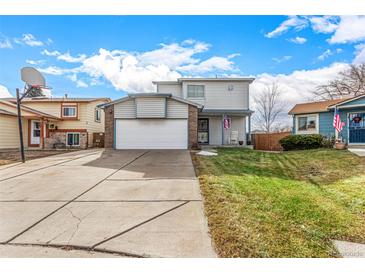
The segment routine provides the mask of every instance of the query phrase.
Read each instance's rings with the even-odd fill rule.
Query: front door
[[[34,120],[31,121],[30,139],[30,145],[37,146],[41,145],[40,144],[41,126],[41,125],[40,121]]]
[[[365,144],[365,112],[360,112],[358,113],[350,113],[349,116],[349,143],[352,144]]]
[[[199,119],[198,120],[198,143],[203,144],[209,144],[209,119],[207,118],[201,118]]]

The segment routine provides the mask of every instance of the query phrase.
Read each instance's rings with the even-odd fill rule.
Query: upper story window
[[[97,108],[95,110],[95,122],[100,122],[101,120],[101,109]]]
[[[62,106],[62,117],[71,118],[76,118],[77,116],[77,106]]]
[[[301,116],[297,118],[297,125],[298,123],[297,130],[300,131],[317,131],[317,115],[308,115],[306,116]]]
[[[187,97],[192,98],[203,98],[204,96],[204,85],[188,85],[187,88]]]

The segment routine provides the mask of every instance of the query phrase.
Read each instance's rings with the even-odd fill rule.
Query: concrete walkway
[[[189,152],[182,150],[167,151],[161,150],[126,150],[122,151],[108,150],[86,150],[38,159],[22,164],[14,164],[0,167],[0,257],[109,257],[118,256],[141,257],[215,257],[208,231],[203,209],[198,181],[195,175]]]
[[[337,250],[338,250],[342,257],[347,258],[365,258],[365,244],[362,244],[345,241],[340,241],[334,240],[333,243]]]
[[[364,149],[360,148],[349,148],[348,150],[353,153],[361,157],[365,157],[365,147]]]

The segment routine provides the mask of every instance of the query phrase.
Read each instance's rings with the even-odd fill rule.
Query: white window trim
[[[81,136],[80,132],[67,132],[66,135],[66,146],[69,147],[80,147],[80,140]],[[79,136],[79,144],[77,145],[69,145],[68,142],[68,135],[70,134],[78,134]]]
[[[196,99],[204,99],[205,97],[205,85],[201,84],[187,84],[186,87],[186,94],[187,98]],[[202,86],[203,88],[203,96],[196,97],[192,96],[189,96],[189,86]]]
[[[95,108],[94,114],[94,118],[95,122],[101,123],[101,109],[99,108]],[[99,114],[99,119],[97,119],[97,111]]]
[[[77,106],[62,106],[62,117],[69,118],[76,118],[77,116],[77,110],[78,112]],[[75,110],[75,115],[70,116],[66,115],[64,115],[64,109],[65,109],[68,108],[74,108]]]
[[[295,130],[296,134],[318,134],[319,132],[319,114],[317,113],[313,113],[315,114],[310,114],[296,115],[295,126]],[[313,130],[298,130],[299,122],[299,118],[303,117],[307,117],[309,116],[315,116],[316,118],[316,128]]]

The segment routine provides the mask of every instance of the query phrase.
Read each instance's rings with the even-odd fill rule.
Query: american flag
[[[334,114],[333,127],[339,132],[343,131],[342,130],[343,124],[341,121],[340,114],[339,115],[339,111],[336,107]]]

